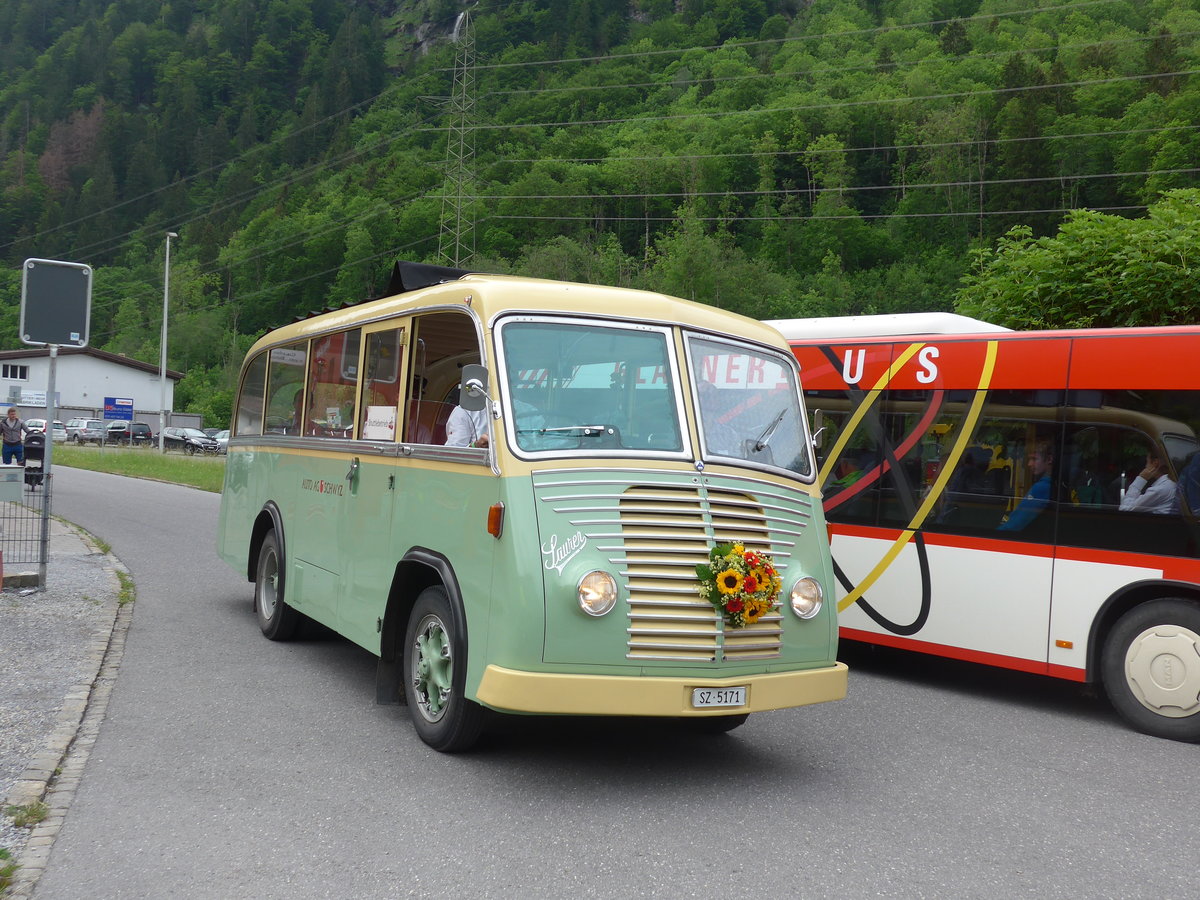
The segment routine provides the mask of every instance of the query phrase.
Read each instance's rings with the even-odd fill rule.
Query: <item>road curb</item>
[[[6,898],[29,898],[46,867],[54,841],[62,827],[103,721],[122,657],[126,638],[132,617],[133,602],[121,603],[122,585],[121,575],[128,576],[128,569],[112,554],[101,549],[87,532],[70,524],[71,529],[96,553],[108,556],[104,570],[110,581],[111,590],[104,601],[105,615],[90,640],[84,679],[68,690],[54,730],[45,747],[30,762],[11,788],[5,806],[27,806],[41,801],[48,807],[46,817],[31,829]]]

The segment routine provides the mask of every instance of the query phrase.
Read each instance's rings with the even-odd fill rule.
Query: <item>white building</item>
[[[157,431],[161,393],[160,371],[158,366],[92,348],[73,348],[59,347],[55,379],[55,418],[64,421],[77,416],[101,418],[127,418],[124,414],[114,416],[112,401],[132,401],[133,421],[144,421]],[[6,407],[17,406],[22,418],[45,418],[49,372],[49,349],[30,348],[20,350],[0,351],[0,401]],[[201,417],[197,414],[174,413],[168,416],[168,425],[199,426]],[[183,373],[168,369],[165,409],[172,410],[175,384],[183,377]],[[127,411],[130,405],[126,402],[115,405]]]

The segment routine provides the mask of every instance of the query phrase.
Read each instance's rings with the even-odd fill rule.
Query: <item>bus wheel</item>
[[[293,638],[301,615],[285,603],[284,596],[284,567],[275,531],[271,530],[265,536],[260,549],[256,573],[254,597],[254,606],[261,631],[269,640],[284,641]]]
[[[1105,690],[1118,713],[1137,730],[1159,737],[1200,743],[1200,603],[1181,599],[1160,599],[1140,605],[1124,615],[1111,630],[1105,642],[1102,671]]]
[[[407,624],[403,656],[404,689],[407,703],[417,733],[426,744],[441,752],[456,752],[469,749],[477,740],[483,726],[484,709],[464,696],[466,665],[464,636],[455,634],[449,601],[443,586],[425,588],[418,597]]]

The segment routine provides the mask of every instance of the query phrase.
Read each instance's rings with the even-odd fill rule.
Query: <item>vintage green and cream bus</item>
[[[217,537],[221,556],[254,583],[254,604],[261,629],[270,640],[285,640],[309,616],[378,656],[377,700],[407,703],[419,737],[439,751],[465,750],[478,737],[487,712],[670,717],[701,731],[727,731],[755,712],[840,699],[846,692],[847,668],[836,661],[837,628],[826,534],[795,359],[773,328],[717,309],[649,292],[503,276],[400,263],[385,297],[289,324],[264,336],[250,350],[240,373]]]

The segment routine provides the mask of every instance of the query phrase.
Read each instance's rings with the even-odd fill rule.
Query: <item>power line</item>
[[[1012,210],[963,211],[955,212],[812,215],[795,215],[775,214],[768,216],[758,216],[736,215],[736,222],[769,221],[861,220],[866,219],[912,219],[965,217],[978,218],[994,216],[1035,215],[1068,213],[1080,210],[1087,210],[1107,212],[1118,211],[1147,210],[1147,205],[1112,205],[1104,206],[1070,207]],[[578,221],[629,222],[676,222],[680,220],[680,216],[556,216],[513,214],[493,214],[488,218],[504,220],[532,220],[574,222]],[[688,220],[710,222],[730,222],[730,216],[688,216],[682,217]]]
[[[401,132],[381,139],[365,147],[357,147],[331,160],[322,160],[270,182],[256,185],[240,193],[224,197],[221,201],[191,213],[176,223],[177,228],[213,216],[266,193],[272,189],[290,186],[335,165],[344,163],[399,140],[405,134]],[[74,249],[79,252],[92,250],[91,254],[81,256],[82,261],[121,246],[125,239],[144,233],[153,233],[160,229],[156,226],[139,226],[123,234]],[[433,117],[426,117],[425,122]]]
[[[390,92],[397,92],[402,85],[396,84],[374,95],[307,125],[289,131],[285,134],[267,141],[258,143],[242,152],[204,169],[182,177],[168,184],[137,196],[123,200],[104,209],[55,226],[29,236],[21,237],[0,245],[0,250],[45,237],[58,231],[75,226],[99,216],[111,213],[126,206],[150,198],[218,171],[223,171],[232,165],[263,153],[275,146],[297,138],[336,119],[342,118],[365,105],[374,103]],[[134,229],[121,237],[128,237],[136,234],[142,229]],[[417,78],[429,77],[432,73],[424,73]],[[80,249],[89,249],[93,244]]]
[[[1200,69],[1188,69],[1172,72],[1142,74],[985,90],[954,92],[939,94],[868,99],[739,110],[701,110],[686,113],[575,121],[527,122],[475,126],[480,130],[513,130],[527,128],[561,128],[581,126],[613,125],[694,119],[714,119],[732,116],[790,113],[823,110],[892,105],[938,100],[959,100],[1008,94],[1014,94],[1183,76],[1200,73]],[[431,132],[447,131],[444,126],[419,130]]]
[[[469,199],[484,201],[507,200],[604,200],[633,199],[637,200],[702,197],[785,195],[804,193],[845,193],[879,191],[904,191],[922,189],[988,186],[1072,181],[1168,174],[1200,174],[1200,167],[1123,172],[1060,175],[1024,178],[986,179],[961,181],[880,185],[849,186],[832,188],[811,188],[754,189],[699,192],[680,191],[675,192],[596,194],[511,195],[477,195]]]
[[[523,68],[538,66],[558,66],[571,63],[587,63],[636,58],[643,58],[666,55],[678,55],[698,50],[705,51],[724,50],[848,37],[859,37],[887,32],[943,26],[957,21],[964,23],[1016,17],[1031,14],[1073,10],[1102,5],[1112,5],[1120,0],[1086,0],[1080,2],[1030,8],[1005,12],[983,14],[967,17],[926,21],[918,23],[895,24],[866,29],[819,33],[697,47],[670,48],[584,57],[568,57],[550,60],[487,64],[479,66],[480,70]]]
[[[219,302],[203,306],[185,308],[184,313],[210,312],[228,307],[234,302],[240,302],[291,287],[334,272],[339,272],[343,269],[395,255],[403,251],[437,239],[438,235],[434,234],[423,237],[404,245],[387,250],[286,282],[279,283],[249,293],[223,299]],[[101,339],[116,336],[116,329],[98,334]]]
[[[981,53],[975,52],[941,57],[948,62],[1011,57],[1019,54],[1057,53],[1144,43],[1156,39],[1159,35],[1146,35],[1133,38],[1030,48],[1025,46],[1018,51],[1010,49]],[[599,91],[633,88],[661,88],[679,86],[679,81],[659,81],[579,85],[572,84],[532,88],[488,91],[490,97],[534,96],[548,94]],[[840,67],[834,66],[814,69],[803,73],[811,81],[818,77],[854,72],[876,72],[918,67],[926,63],[929,57],[922,57],[908,62],[875,63]],[[791,71],[772,72],[722,76],[709,76],[690,79],[685,84],[722,84],[761,80],[795,79],[798,73]],[[1200,34],[1200,30],[1172,32],[1172,37],[1188,37]]]
[[[1168,125],[1150,128],[1128,129],[1042,135],[1007,138],[983,138],[975,140],[936,142],[925,142],[917,144],[870,145],[836,148],[808,148],[716,153],[673,154],[668,155],[603,157],[551,157],[531,158],[495,157],[490,161],[494,164],[509,163],[566,163],[589,164],[610,162],[651,161],[669,162],[693,160],[780,157],[806,155],[916,151],[957,147],[967,147],[1102,137],[1128,136],[1200,129],[1200,125]]]

